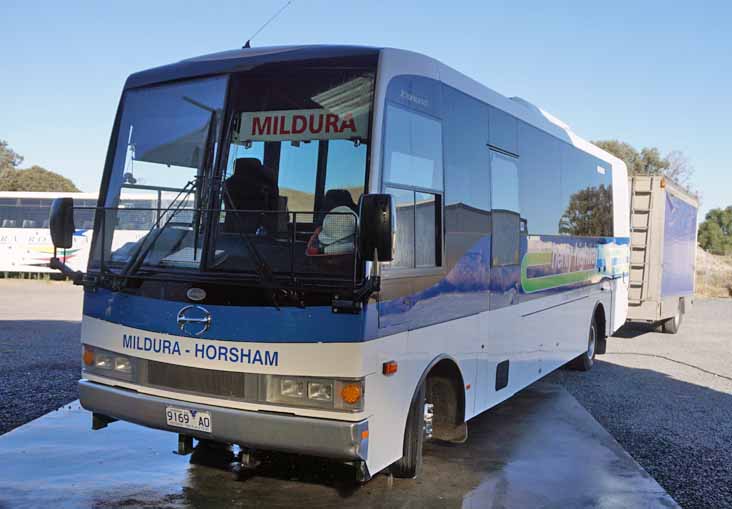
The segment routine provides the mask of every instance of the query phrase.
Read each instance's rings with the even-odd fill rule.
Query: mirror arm
[[[376,278],[380,279],[381,273],[381,268],[378,256],[378,248],[374,247],[373,259],[372,264],[370,277],[376,279]]]
[[[380,261],[372,261],[370,275],[361,287],[354,290],[350,299],[340,299],[336,297],[332,300],[331,307],[333,313],[340,313],[357,314],[361,312],[363,305],[369,298],[372,294],[380,291],[381,281]],[[374,248],[374,260],[378,260],[377,248]]]
[[[74,285],[80,285],[84,284],[84,273],[80,271],[75,271],[65,263],[63,262],[57,257],[56,248],[54,248],[54,256],[50,260],[49,267],[53,269],[59,270],[62,274],[72,280]]]

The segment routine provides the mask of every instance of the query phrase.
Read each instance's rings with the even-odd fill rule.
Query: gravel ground
[[[625,328],[608,341],[608,353],[600,359],[588,374],[563,369],[551,375],[550,379],[563,385],[669,493],[684,508],[732,508],[732,300],[698,301],[686,319],[677,335],[660,334],[643,327]]]
[[[81,289],[66,283],[23,280],[0,280],[0,435],[10,430],[78,398],[77,385],[80,369],[80,345]]]
[[[609,341],[607,355],[601,357],[589,374],[562,369],[549,376],[550,381],[561,383],[684,508],[732,508],[732,300],[699,300],[677,335],[655,333],[646,328],[626,328]],[[0,434],[59,407],[77,398],[76,382],[79,377],[79,343],[81,307],[81,289],[70,284],[33,281],[0,280]]]

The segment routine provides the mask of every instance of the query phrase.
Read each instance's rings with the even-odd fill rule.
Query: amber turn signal
[[[94,362],[94,354],[93,349],[85,345],[83,349],[83,361],[86,366],[91,366]]]
[[[398,368],[398,363],[395,361],[389,361],[384,363],[383,362],[383,367],[382,372],[385,376],[389,376],[394,374],[397,372]]]
[[[360,384],[352,383],[344,386],[341,390],[341,397],[343,401],[351,405],[357,403],[361,398],[362,393]]]

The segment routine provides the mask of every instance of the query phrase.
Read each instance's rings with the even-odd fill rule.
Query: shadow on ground
[[[631,339],[639,337],[649,333],[657,332],[658,325],[652,324],[639,323],[631,322],[624,325],[613,334],[614,337],[626,339]]]

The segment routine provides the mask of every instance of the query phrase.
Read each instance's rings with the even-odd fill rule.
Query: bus
[[[57,260],[53,263],[85,288],[81,340],[82,378],[79,384],[81,405],[92,413],[95,430],[118,419],[178,434],[180,452],[190,452],[194,438],[205,444],[237,445],[246,466],[270,451],[328,458],[351,466],[362,481],[388,468],[397,477],[413,478],[421,472],[425,440],[465,443],[470,420],[563,365],[589,370],[597,353],[603,353],[607,337],[627,320],[629,213],[627,169],[621,161],[578,137],[568,126],[527,101],[503,96],[430,57],[400,49],[318,45],[248,48],[202,56],[132,74],[124,84],[106,160],[87,271],[76,273]],[[156,210],[145,233],[135,242],[118,243],[121,221],[130,210],[121,206],[120,191],[142,185],[162,193],[167,205]],[[53,203],[50,228],[55,247],[64,248],[73,229],[74,200],[63,198]]]
[[[98,200],[98,193],[0,191],[0,272],[13,273],[48,273],[56,271],[48,266],[54,252],[49,232],[49,216],[51,205],[54,199],[64,197],[73,198],[78,207],[75,219],[75,228],[72,245],[62,253],[59,259],[75,270],[85,269],[89,256],[89,248],[93,230],[94,213]],[[156,193],[125,192],[120,203],[120,207],[158,207]],[[119,238],[125,237],[130,241],[136,241],[147,231],[141,227],[150,222],[146,219],[128,215],[126,224],[119,224],[120,233]]]

